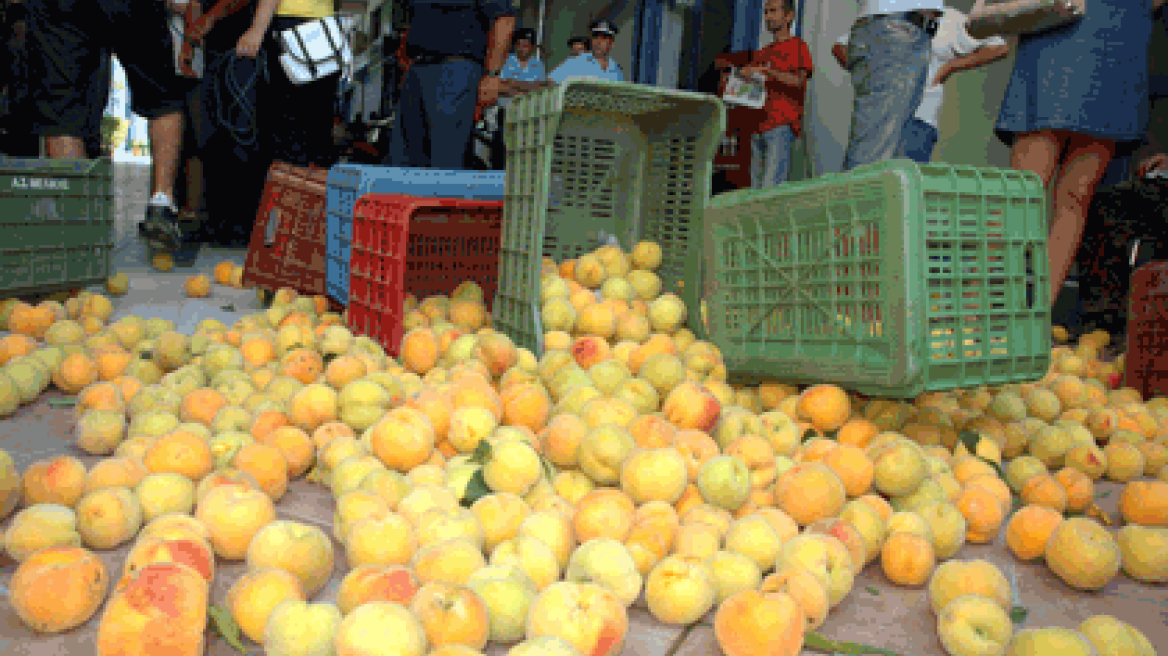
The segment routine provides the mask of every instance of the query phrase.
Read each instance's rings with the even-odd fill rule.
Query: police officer
[[[465,168],[472,132],[477,99],[491,105],[497,98],[502,84],[498,76],[503,65],[515,26],[515,0],[411,0],[413,19],[407,41],[407,55],[412,60],[403,84],[392,130],[386,165],[397,167],[413,167],[457,170]]]
[[[589,52],[590,49],[589,38],[581,36],[577,36],[569,39],[567,43],[569,50],[569,57],[574,57]]]
[[[527,92],[539,89],[547,85],[547,77],[544,65],[537,55],[538,48],[535,31],[529,28],[524,28],[515,31],[512,41],[514,52],[508,56],[499,76],[503,83],[498,104],[493,113],[494,136],[491,148],[491,169],[502,171],[505,167],[505,145],[503,137],[503,127],[506,120],[506,113],[512,98]]]
[[[617,32],[616,28],[608,20],[596,20],[590,26],[592,36],[591,51],[567,59],[548,76],[551,81],[558,84],[570,77],[586,77],[619,82],[624,80],[623,72],[620,67],[611,57],[611,52]]]

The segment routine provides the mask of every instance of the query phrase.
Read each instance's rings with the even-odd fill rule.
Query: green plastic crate
[[[16,159],[0,156],[0,224],[4,237],[0,245],[0,295],[8,297],[24,294],[78,288],[101,282],[108,278],[113,247],[114,207],[112,163],[109,159],[83,160]]]
[[[495,327],[535,353],[542,353],[543,332],[540,326],[540,282],[543,257],[561,261],[577,257],[614,240],[627,250],[640,240],[651,240],[662,246],[662,264],[658,271],[665,291],[678,291],[685,275],[692,230],[699,230],[702,213],[709,200],[714,156],[724,131],[725,113],[721,100],[713,96],[627,83],[575,80],[518,98],[508,111],[504,134],[508,151],[499,286],[493,305]]]
[[[721,349],[728,371],[741,377],[804,383],[829,382],[869,395],[910,398],[924,392],[1035,380],[1046,374],[1051,359],[1047,202],[1041,180],[1032,173],[1012,170],[917,164],[898,159],[779,188],[723,194],[712,200],[705,217],[704,245],[695,243],[695,270],[699,279],[687,291],[701,290],[709,313],[703,325],[696,293],[686,294],[691,326]]]

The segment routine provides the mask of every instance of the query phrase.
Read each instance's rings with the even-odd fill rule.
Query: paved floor
[[[1139,627],[1162,651],[1168,644],[1168,586],[1145,586],[1120,575],[1098,594],[1075,593],[1053,576],[1042,563],[1017,563],[1000,540],[991,545],[964,547],[957,557],[961,559],[985,558],[997,564],[1013,583],[1015,604],[1029,610],[1021,627],[1074,626],[1093,614],[1113,614]],[[177,269],[164,275],[146,267],[134,225],[144,205],[146,177],[141,167],[118,167],[119,199],[118,243],[123,245],[114,270],[130,273],[131,285],[128,295],[116,300],[115,318],[130,314],[173,319],[182,331],[192,331],[198,322],[211,316],[227,323],[259,307],[254,292],[214,286],[210,299],[192,300],[182,294],[182,283],[192,270]],[[871,564],[857,578],[851,594],[832,613],[820,632],[831,639],[860,642],[907,656],[943,654],[925,591],[895,587],[883,577],[878,564]],[[47,401],[54,391],[0,424],[0,447],[11,454],[22,470],[36,460],[68,452],[90,465],[99,459],[84,455],[72,446],[72,410],[52,407]],[[630,611],[630,628],[624,654],[642,656],[705,656],[719,653],[708,620],[690,629],[664,626],[652,619],[640,600]],[[86,625],[63,635],[37,636],[22,625],[3,595],[0,599],[0,653],[42,656],[91,653],[101,610]],[[297,480],[277,506],[280,517],[316,524],[331,535],[332,501],[326,489]],[[244,572],[240,563],[220,563],[212,595],[213,603],[222,603],[231,584]],[[340,580],[348,568],[339,543],[333,579],[314,601],[335,601]],[[242,251],[205,251],[194,270],[208,274],[217,262],[227,258],[242,263]],[[1119,488],[1110,484],[1100,484],[1098,504],[1115,515]],[[100,553],[111,572],[121,572],[128,547]],[[16,567],[12,561],[0,560],[0,592],[7,592],[6,586]],[[220,637],[210,640],[208,654],[226,656],[236,653]],[[492,656],[503,656],[508,648],[495,646],[487,651]]]

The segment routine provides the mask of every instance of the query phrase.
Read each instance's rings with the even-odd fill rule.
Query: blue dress
[[[1145,135],[1148,119],[1148,53],[1152,24],[1151,0],[1089,0],[1085,17],[1079,21],[1040,33],[1020,37],[1014,67],[995,126],[997,137],[1010,146],[1016,134],[1044,130],[1063,130],[1117,141],[1117,155],[1136,148]]]

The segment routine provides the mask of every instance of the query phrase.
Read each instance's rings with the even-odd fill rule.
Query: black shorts
[[[116,55],[125,71],[131,95],[131,110],[146,119],[181,111],[190,84],[174,71],[174,52],[169,29],[169,11],[162,0],[141,1],[125,0],[24,0],[28,15],[28,44],[29,100],[26,111],[30,131],[36,134],[82,136],[95,119],[99,120],[108,97],[108,74],[101,75],[111,53]]]

